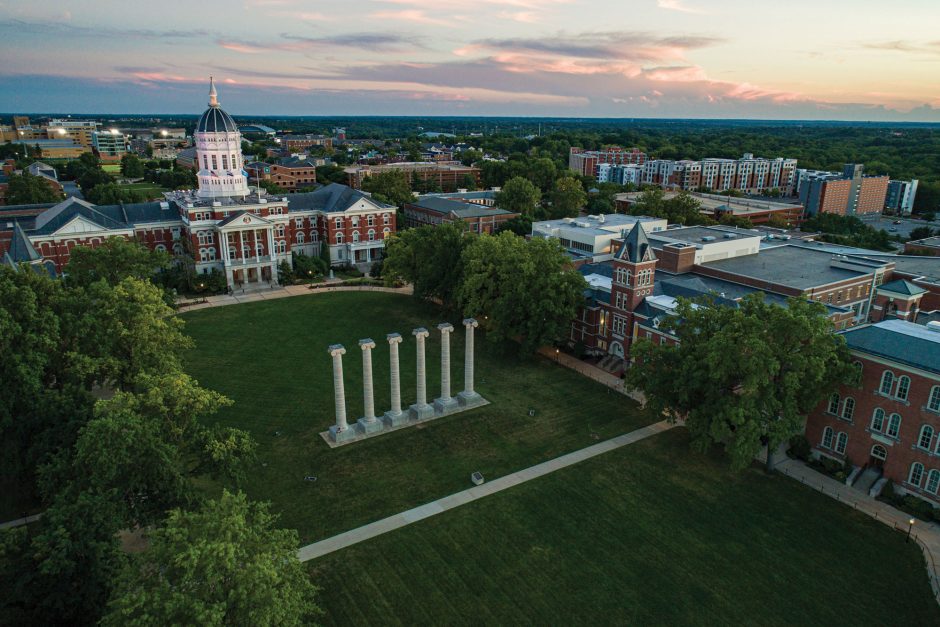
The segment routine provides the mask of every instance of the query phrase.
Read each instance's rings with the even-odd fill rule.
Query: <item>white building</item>
[[[647,234],[666,230],[668,222],[664,219],[642,216],[632,216],[620,214],[604,214],[533,222],[532,227],[532,237],[556,238],[572,256],[594,262],[606,261],[613,258],[614,251],[612,245],[613,240],[622,238],[635,224],[640,223]]]

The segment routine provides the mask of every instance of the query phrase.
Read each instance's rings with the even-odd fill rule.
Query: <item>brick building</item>
[[[581,148],[575,147],[570,148],[569,157],[569,169],[583,176],[598,176],[598,169],[600,165],[641,165],[645,163],[648,155],[635,147],[629,150],[616,146],[612,146],[601,150],[586,151]]]
[[[846,164],[842,173],[818,172],[803,171],[798,175],[799,185],[797,192],[808,216],[813,216],[819,213],[831,213],[841,215],[863,215],[880,214],[884,209],[888,190],[889,180],[888,176],[865,176],[863,164]]]
[[[366,194],[335,183],[314,191],[283,197],[268,196],[263,190],[250,188],[242,170],[239,133],[232,118],[220,108],[214,86],[210,84],[210,105],[198,123],[195,135],[198,190],[168,192],[162,202],[99,206],[71,197],[51,207],[5,207],[0,210],[0,252],[8,264],[41,262],[58,274],[63,271],[75,246],[97,246],[110,237],[122,237],[140,242],[150,249],[169,252],[181,263],[190,264],[198,275],[221,271],[231,288],[266,286],[277,282],[277,265],[283,262],[292,264],[293,253],[317,255],[323,245],[328,246],[333,265],[368,264],[383,257],[385,239],[395,231],[396,208],[376,202]]]
[[[403,172],[411,181],[422,181],[437,185],[443,192],[454,192],[461,188],[469,187],[468,183],[473,180],[474,186],[480,186],[480,169],[472,166],[465,166],[459,161],[447,162],[406,162],[375,165],[355,165],[344,169],[347,179],[347,185],[355,189],[361,188],[362,182],[368,177],[382,172],[397,171]]]
[[[914,494],[940,506],[940,328],[937,324],[925,326],[894,319],[846,330],[842,333],[858,371],[858,379],[851,384],[843,385],[809,415],[805,434],[817,455],[848,462],[858,469],[854,484],[879,490],[878,479],[892,480],[897,492]]]
[[[321,146],[327,148],[332,148],[333,144],[333,138],[323,135],[314,135],[308,134],[306,135],[286,135],[281,138],[281,144],[286,151],[290,153],[302,153],[315,146]]]
[[[257,182],[262,180],[271,182],[288,191],[316,186],[316,163],[311,159],[285,158],[273,164],[262,162],[253,162],[246,165],[245,169],[251,180]]]
[[[507,211],[494,206],[495,192],[490,191],[447,194],[429,194],[418,197],[413,202],[405,203],[403,209],[406,225],[412,227],[459,222],[464,222],[471,233],[494,233],[504,222],[520,216],[519,213]]]

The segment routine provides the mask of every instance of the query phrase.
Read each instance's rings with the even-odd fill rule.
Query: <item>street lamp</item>
[[[555,361],[558,362],[559,356],[559,348],[556,348],[555,353]]]
[[[914,519],[913,517],[909,519],[909,527],[906,542],[910,542],[911,533],[913,525],[915,522],[915,517]]]

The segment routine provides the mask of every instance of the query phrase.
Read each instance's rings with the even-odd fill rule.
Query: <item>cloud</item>
[[[282,33],[277,42],[269,43],[245,40],[219,39],[216,42],[220,47],[245,54],[256,54],[275,51],[288,52],[301,52],[321,48],[351,48],[376,52],[398,52],[424,48],[421,38],[387,33],[366,33],[350,33],[319,37],[311,37]]]
[[[940,55],[940,41],[934,41],[922,43],[913,43],[908,41],[896,40],[873,42],[865,42],[861,44],[862,48],[881,51],[889,51],[907,53],[915,53],[935,55]]]
[[[688,7],[679,0],[657,0],[657,6],[662,9],[695,14],[701,14],[706,12],[698,8]]]
[[[187,30],[133,29],[112,27],[104,25],[90,27],[60,22],[33,22],[15,19],[0,20],[0,31],[11,31],[17,33],[27,33],[45,35],[66,35],[97,38],[121,36],[131,39],[191,39],[211,36],[209,32],[201,29]]]
[[[453,20],[447,20],[440,18],[431,18],[424,10],[416,9],[406,9],[402,10],[387,10],[370,13],[367,17],[372,19],[402,21],[420,24],[429,25],[448,26],[453,24]]]

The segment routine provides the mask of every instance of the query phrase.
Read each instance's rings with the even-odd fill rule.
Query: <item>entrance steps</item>
[[[856,480],[852,486],[865,494],[868,494],[873,485],[878,481],[882,474],[881,468],[870,466],[864,470]]]

